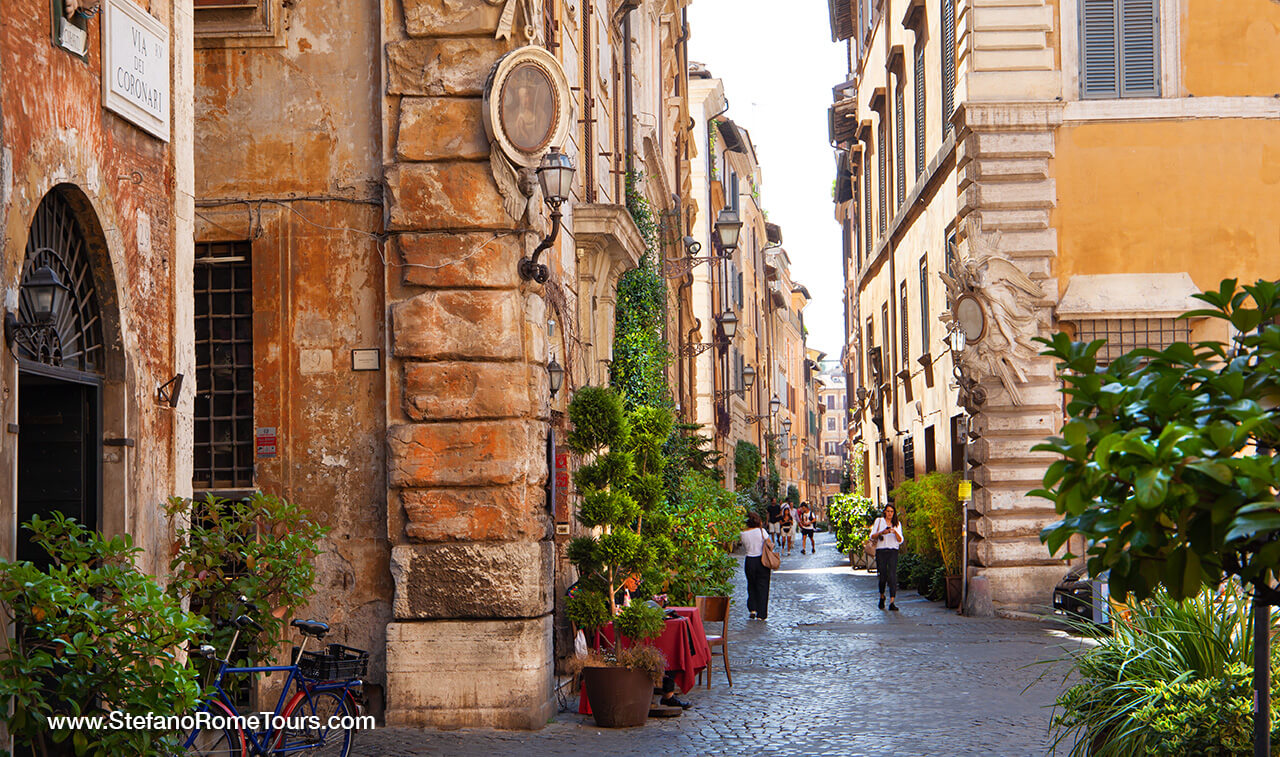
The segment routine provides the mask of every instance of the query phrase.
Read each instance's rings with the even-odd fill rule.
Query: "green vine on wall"
[[[610,383],[622,393],[627,410],[642,406],[668,408],[673,405],[666,370],[671,357],[664,335],[667,314],[666,283],[660,271],[660,226],[640,186],[643,175],[636,170],[626,176],[626,200],[628,209],[641,235],[645,248],[638,267],[624,274],[619,282],[613,355],[610,371]]]
[[[719,121],[715,119],[708,120],[708,148],[710,159],[710,180],[715,181],[719,180],[718,160],[716,159],[718,139],[718,129]]]

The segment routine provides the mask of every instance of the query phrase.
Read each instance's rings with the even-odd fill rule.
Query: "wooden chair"
[[[699,596],[695,598],[695,603],[704,626],[704,630],[712,655],[705,670],[707,678],[707,689],[711,686],[712,661],[717,654],[723,658],[726,676],[731,687],[732,677],[729,659],[727,652],[727,639],[730,599],[726,596]],[[720,623],[721,627],[719,635],[712,636],[706,629],[706,623]],[[715,652],[718,646],[719,652]]]

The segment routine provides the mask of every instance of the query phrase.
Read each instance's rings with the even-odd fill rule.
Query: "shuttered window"
[[[956,82],[956,57],[955,0],[941,0],[942,49],[941,64],[942,106],[941,110],[942,124],[942,133],[944,137],[951,132],[951,119],[954,107],[954,93]]]
[[[881,114],[879,121],[879,143],[877,147],[879,155],[879,230],[882,236],[886,231],[887,227],[887,197],[889,189],[887,181],[888,161],[888,139],[887,114]]]
[[[895,159],[896,199],[895,210],[900,209],[905,199],[906,163],[905,120],[905,82],[900,81],[895,91]]]
[[[915,174],[918,179],[924,173],[926,157],[925,141],[926,133],[925,127],[926,109],[925,45],[922,39],[916,44],[913,71],[914,113],[915,156]]]
[[[909,308],[907,283],[904,281],[900,283],[900,298],[899,317],[901,325],[901,347],[900,354],[902,361],[903,369],[909,369],[909,360],[910,356],[909,345]]]
[[[930,323],[928,266],[926,258],[922,257],[920,261],[920,294],[921,338],[922,352],[928,353],[930,349]]]
[[[1080,0],[1081,56],[1081,97],[1087,99],[1102,99],[1132,97],[1156,97],[1160,96],[1158,43],[1159,37],[1158,0]]]
[[[862,195],[865,227],[864,253],[869,261],[872,253],[875,248],[875,241],[872,216],[872,203],[871,162],[864,154],[863,169]]]

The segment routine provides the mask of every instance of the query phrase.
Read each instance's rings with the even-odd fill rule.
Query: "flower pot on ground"
[[[612,728],[642,726],[647,720],[652,700],[653,683],[649,675],[644,672],[620,666],[590,667],[583,669],[583,682],[596,724],[601,727]]]
[[[962,576],[958,574],[952,575],[948,574],[945,578],[946,582],[946,607],[951,608],[958,608],[961,602],[963,586]]]

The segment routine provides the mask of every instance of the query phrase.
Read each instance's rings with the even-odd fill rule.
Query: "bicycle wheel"
[[[340,691],[312,692],[309,696],[297,695],[286,707],[284,714],[286,724],[275,744],[272,754],[277,756],[300,754],[310,757],[349,757],[354,734],[354,727],[351,721],[355,713],[350,704],[350,699]]]
[[[212,729],[202,730],[195,734],[195,738],[181,754],[187,757],[245,757],[244,735],[237,729],[227,729]],[[214,703],[209,709],[215,716],[234,717],[233,713],[220,703]],[[183,741],[190,738],[189,733]]]

